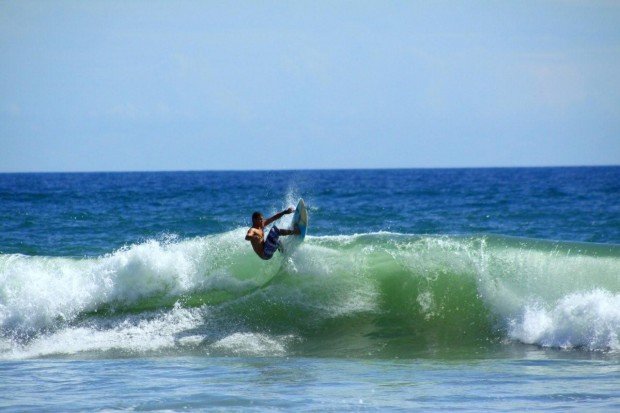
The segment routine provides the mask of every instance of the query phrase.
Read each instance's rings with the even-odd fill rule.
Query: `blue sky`
[[[620,1],[411,1],[395,2],[373,1],[225,2],[193,1],[0,1],[0,171],[66,171],[460,167],[620,164]]]

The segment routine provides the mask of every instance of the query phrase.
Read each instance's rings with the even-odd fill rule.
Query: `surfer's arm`
[[[264,226],[266,226],[275,221],[279,219],[284,215],[292,213],[295,210],[291,207],[281,212],[280,212],[269,218],[264,222]]]

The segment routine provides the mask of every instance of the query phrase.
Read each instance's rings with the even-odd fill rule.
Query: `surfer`
[[[294,208],[291,207],[283,211],[277,213],[271,217],[265,220],[263,216],[259,211],[252,214],[252,226],[248,231],[244,240],[250,241],[254,251],[261,258],[265,260],[270,259],[278,248],[279,241],[279,237],[291,235],[300,234],[298,227],[293,230],[279,229],[274,225],[269,232],[266,241],[264,238],[264,228],[271,223],[279,219],[283,216],[294,212]]]

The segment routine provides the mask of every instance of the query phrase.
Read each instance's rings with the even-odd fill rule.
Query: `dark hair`
[[[260,212],[256,211],[252,213],[252,221],[253,223],[257,220],[262,217],[262,214]]]

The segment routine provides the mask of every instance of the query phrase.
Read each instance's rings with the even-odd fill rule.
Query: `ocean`
[[[0,174],[0,411],[199,410],[242,411],[382,411],[386,410],[509,411],[620,410],[620,167],[571,167],[555,168],[424,169],[209,172],[61,173]],[[303,197],[309,209],[308,237],[294,252],[265,261],[258,258],[244,237],[254,210],[268,216],[296,203]],[[287,214],[276,225],[286,228],[292,216]]]

